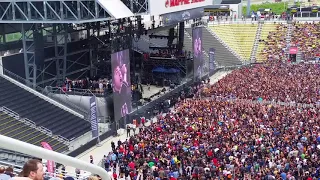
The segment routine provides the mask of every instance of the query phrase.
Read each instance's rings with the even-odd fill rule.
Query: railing
[[[4,112],[4,113],[13,118],[21,122],[30,127],[35,129],[48,136],[66,145],[70,145],[70,141],[66,138],[63,137],[59,135],[53,135],[52,131],[42,126],[36,126],[36,123],[33,121],[26,118],[20,118],[20,116],[19,114],[4,106],[2,106],[1,108],[0,106],[0,111]]]
[[[52,131],[42,126],[35,128],[37,129],[41,132],[51,137],[53,136]]]
[[[77,112],[83,115],[84,116],[84,120],[88,121],[89,116],[89,112],[86,110],[75,104],[70,101],[63,99],[57,98],[51,95],[53,94],[51,93],[56,94],[56,92],[59,92],[59,94],[63,94],[67,96],[67,98],[69,93],[67,93],[60,88],[48,86],[46,86],[43,90],[47,95],[48,96],[56,101],[66,105],[66,106],[70,107]]]
[[[86,119],[86,116],[88,116],[88,112],[86,111],[81,111],[81,108],[75,105],[70,102],[64,101],[58,101],[59,103],[51,98],[50,98],[46,92],[43,88],[38,86],[34,87],[29,81],[9,71],[3,67],[4,76],[7,76],[15,81],[16,81],[30,88],[33,88],[37,93],[41,93],[36,95],[42,98],[46,101],[51,103],[73,114],[82,118],[83,115]],[[31,93],[35,94],[35,92],[27,88],[21,87],[23,88]]]
[[[231,98],[218,96],[214,96],[214,95],[209,98],[210,99],[218,101],[225,101],[234,102],[234,101],[243,103],[254,104],[268,105],[279,106],[284,106],[299,107],[308,108],[312,108],[317,107],[315,108],[320,108],[320,101],[319,103],[309,104],[300,103],[290,102],[272,101],[258,100],[243,99],[233,98]]]
[[[49,159],[61,164],[63,164],[67,166],[74,167],[79,169],[88,171],[94,174],[98,174],[104,180],[111,180],[111,178],[105,170],[100,167],[97,166],[69,156],[49,150],[30,144],[11,138],[1,135],[0,136],[0,147],[3,148],[10,150],[15,151],[26,154],[32,156],[44,159]]]
[[[47,92],[52,93],[57,93],[67,95],[65,96],[72,95],[87,96],[104,97],[105,94],[111,94],[112,92],[112,90],[110,90],[104,89],[103,92],[97,92],[99,93],[93,92],[91,91],[93,90],[88,89],[70,88],[67,90],[62,89],[64,88],[58,87],[46,86],[45,89]],[[84,112],[85,110],[81,108]]]
[[[24,123],[25,124],[28,126],[33,127],[31,128],[36,128],[37,130],[36,123],[26,118],[21,119],[22,123],[23,121]]]
[[[21,119],[20,118],[19,114],[4,106],[2,107],[0,107],[0,111],[2,111],[11,117],[12,117],[17,120]]]

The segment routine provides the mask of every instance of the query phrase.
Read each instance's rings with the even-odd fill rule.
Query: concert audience
[[[202,100],[188,99],[177,104],[175,111],[160,117],[158,122],[146,128],[142,127],[140,133],[123,142],[118,142],[116,149],[105,157],[105,169],[115,171],[114,167],[119,167],[119,175],[136,179],[140,177],[144,179],[214,179],[218,178],[227,179],[307,179],[320,177],[320,166],[319,162],[320,142],[319,126],[320,110],[315,108],[307,109],[293,107],[264,105],[212,100]]]
[[[315,60],[315,57],[320,57],[319,53],[320,49],[319,46],[320,44],[318,40],[320,37],[320,31],[319,33],[320,28],[320,24],[319,22],[315,23],[315,22],[311,23],[305,22],[307,23],[294,23],[292,33],[291,46],[296,46],[302,54],[302,59],[307,60],[305,61],[311,60]]]
[[[262,39],[261,42],[265,44],[265,48],[259,53],[267,60],[272,61],[286,60],[286,58],[285,53],[287,44],[286,41],[287,25],[283,24],[279,24],[276,28],[276,31],[271,31],[267,37],[267,39]]]
[[[313,64],[300,64],[296,65],[280,63],[281,64],[274,64],[255,65],[252,67],[247,67],[235,70],[219,81],[209,89],[205,94],[209,96],[214,95],[214,96],[235,97],[241,99],[259,100],[301,103],[309,104],[314,103],[320,103],[320,66]]]

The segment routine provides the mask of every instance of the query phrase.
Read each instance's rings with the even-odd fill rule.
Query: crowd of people
[[[320,179],[320,107],[307,107],[289,106],[253,103],[238,101],[238,99],[249,99],[254,101],[259,99],[301,103],[317,103],[320,99],[320,66],[312,64],[302,64],[296,65],[280,63],[268,63],[268,64],[245,67],[234,71],[209,88],[203,94],[207,96],[202,99],[182,99],[172,111],[159,117],[157,122],[148,127],[141,127],[141,131],[136,135],[131,137],[125,141],[112,146],[113,151],[106,156],[104,160],[105,168],[113,174],[114,179],[168,179],[172,180],[183,179],[277,179],[287,180],[300,179]],[[213,97],[228,97],[223,100]],[[119,174],[116,173],[119,167]]]
[[[93,79],[86,78],[84,79],[73,80],[66,78],[66,79],[62,88],[65,92],[74,91],[81,91],[81,89],[88,89],[92,92],[94,93],[103,94],[105,91],[106,90],[110,89],[111,91],[111,81],[105,78]]]
[[[320,52],[319,54],[320,48],[319,49],[320,41],[319,43],[320,33],[320,24],[319,22],[307,23],[309,22],[303,23],[298,23],[298,22],[293,24],[292,36],[291,45],[292,46],[298,47],[299,51],[301,51],[302,55],[302,59],[307,60],[315,60],[316,57],[320,57]]]
[[[269,63],[271,64],[254,65],[251,67],[246,67],[235,70],[219,81],[206,92],[206,96],[220,96],[237,98],[242,99],[274,101],[291,103],[290,102],[309,104],[313,104],[320,103],[320,66],[316,64],[297,64],[297,65],[282,63]]]
[[[288,29],[288,24],[281,24],[277,25],[276,30],[270,32],[266,39],[261,39],[260,42],[265,44],[265,48],[262,49],[260,53],[263,57],[263,59],[271,61],[278,60],[288,60],[288,57],[289,47],[297,47],[299,52],[301,53],[301,59],[305,61],[315,60],[320,57],[319,48],[319,43],[318,39],[320,38],[320,22],[309,22],[303,23],[297,22],[293,22],[292,27],[291,42],[288,44],[286,40]]]
[[[285,54],[287,45],[286,38],[287,31],[288,25],[286,24],[280,24],[278,25],[277,26],[275,31],[272,31],[268,33],[267,39],[261,39],[260,42],[265,44],[265,47],[261,50],[260,54],[262,55],[263,59],[270,61],[273,61],[278,60],[276,61],[282,60],[286,60],[286,56]]]
[[[180,102],[176,107],[175,112],[171,112],[159,118],[158,122],[147,128],[142,128],[140,133],[124,142],[118,142],[118,146],[113,146],[113,151],[106,156],[104,161],[106,169],[116,172],[115,167],[119,167],[119,177],[115,172],[113,175],[114,179],[140,179],[168,179],[172,180],[179,179],[256,179],[305,179],[320,178],[320,153],[320,140],[319,127],[320,109],[298,109],[294,107],[276,106],[266,106],[258,104],[252,104],[211,100],[198,100],[190,99]]]

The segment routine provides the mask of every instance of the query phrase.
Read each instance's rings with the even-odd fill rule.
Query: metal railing
[[[1,108],[0,106],[0,111],[1,111],[10,116],[11,117],[12,117],[17,120],[21,119],[20,118],[19,114],[4,106],[2,106]]]
[[[308,104],[301,103],[289,102],[273,101],[259,100],[241,99],[235,98],[231,98],[219,96],[214,96],[214,95],[209,98],[210,99],[218,101],[221,101],[238,102],[250,104],[258,104],[265,105],[282,106],[286,106],[307,108],[320,108],[320,103]]]
[[[44,134],[66,145],[70,145],[70,141],[66,138],[59,135],[54,135],[51,130],[48,129],[42,126],[37,126],[35,122],[26,118],[21,118],[19,114],[4,106],[2,106],[1,108],[0,106],[0,111],[4,112],[4,113],[13,118],[34,129],[39,131]]]
[[[46,86],[45,89],[47,92],[52,93],[59,94],[63,94],[67,96],[70,95],[87,96],[104,97],[105,94],[111,94],[112,92],[112,90],[103,89],[103,92],[97,92],[99,93],[94,92],[90,89],[84,89],[74,88],[70,88],[67,90],[62,89],[64,88],[58,87]],[[85,110],[81,108],[84,112]]]
[[[39,86],[37,86],[33,87],[32,83],[25,79],[6,69],[2,66],[4,74],[3,72],[3,74],[4,78],[6,76],[19,83],[35,90],[36,92],[41,94],[42,96],[41,98],[48,102],[53,104],[73,114],[82,118],[83,115],[84,117],[85,118],[90,114],[86,111],[83,111],[81,108],[76,105],[66,101],[59,101],[55,99],[53,100],[46,91],[46,90]],[[27,88],[23,88],[26,90],[40,97],[39,95],[35,94],[35,92]]]

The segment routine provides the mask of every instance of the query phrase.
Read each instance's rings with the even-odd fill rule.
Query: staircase
[[[290,24],[289,22],[287,28],[286,41],[287,47],[285,52],[285,56],[286,58],[290,55],[289,54],[291,43],[292,29],[293,29],[292,25],[292,21]],[[287,59],[285,59],[286,62]]]
[[[218,36],[215,32],[206,27],[205,28],[219,43],[220,41],[220,44],[224,47],[239,60],[242,62],[244,62],[244,60],[231,48]]]
[[[296,62],[299,63],[302,61],[302,54],[299,50],[296,56]]]
[[[29,119],[36,123],[37,126],[42,126],[50,130],[53,134],[61,136],[69,140],[72,140],[82,135],[90,130],[90,123],[82,118],[64,109],[60,108],[57,104],[52,104],[53,101],[36,95],[30,91],[28,91],[19,84],[19,85],[8,79],[0,76],[0,107],[4,106],[12,110],[17,113],[22,117]]]
[[[254,42],[252,50],[250,57],[250,61],[251,63],[255,63],[256,61],[256,57],[259,44],[259,40],[261,39],[261,35],[262,27],[263,26],[261,22],[257,24],[259,25],[258,26]]]

